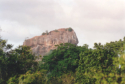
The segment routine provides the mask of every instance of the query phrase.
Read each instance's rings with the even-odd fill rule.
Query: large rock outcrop
[[[57,45],[61,43],[69,43],[77,45],[78,44],[78,40],[76,35],[73,29],[69,28],[61,28],[63,29],[54,30],[46,33],[42,33],[44,34],[40,36],[36,36],[30,39],[25,40],[23,44],[23,45],[30,46],[34,54],[38,56],[39,55],[43,56],[47,54],[50,50],[52,50],[56,48],[55,45]]]

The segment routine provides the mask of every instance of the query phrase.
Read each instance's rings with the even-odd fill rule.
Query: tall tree
[[[89,49],[86,51],[81,53],[80,55],[79,66],[77,72],[77,79],[76,77],[77,84],[101,84],[101,83],[103,78],[104,80],[106,75],[107,77],[109,73],[111,73],[112,69],[114,69],[113,62],[113,57],[117,57],[117,53],[114,53],[113,49],[107,49],[102,46],[98,45],[96,47],[98,48],[91,50],[93,49]],[[110,82],[109,80],[107,84],[109,83],[110,84]],[[102,84],[106,84],[104,83],[102,83]]]
[[[36,70],[37,62],[35,62],[34,55],[33,56],[30,50],[30,47],[24,46],[20,46],[17,48],[13,50],[12,49],[11,50],[12,46],[13,45],[7,44],[5,40],[0,40],[0,80],[3,81],[2,84],[6,84],[6,81],[11,77],[17,75],[26,73],[26,71],[31,70],[33,71],[35,68]]]
[[[57,45],[57,49],[53,50],[53,51],[50,55],[46,56],[43,57],[42,61],[44,62],[44,66],[46,66],[43,68],[46,68],[52,77],[60,76],[64,73],[68,73],[66,72],[71,71],[75,72],[75,70],[78,66],[79,55],[81,51],[83,51],[87,48],[85,47],[81,47],[68,43],[63,44]]]

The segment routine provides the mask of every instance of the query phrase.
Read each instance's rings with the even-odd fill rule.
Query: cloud
[[[84,40],[79,44],[82,44],[86,39],[92,46],[92,43],[97,42],[109,42],[115,40],[119,40],[119,39],[124,37],[125,36],[124,32],[125,32],[125,1],[123,0],[117,1],[119,0],[83,0],[85,1],[79,0],[74,0],[76,4],[74,7],[74,10],[72,11],[73,15],[72,15],[75,19],[74,23],[77,23],[73,26],[76,27],[77,27],[78,37],[81,37],[79,38]]]
[[[79,45],[83,45],[85,43],[89,44],[92,48],[94,42],[99,42],[104,43],[121,39],[125,36],[125,4],[125,0],[67,0],[69,1],[61,0],[19,0],[21,1],[13,0],[0,0],[0,24],[3,30],[5,30],[11,33],[11,35],[4,33],[4,38],[9,38],[7,39],[12,41],[10,42],[15,42],[15,44],[19,42],[22,43],[26,36],[30,38],[34,36],[41,35],[41,33],[47,30],[49,31],[60,28],[71,27],[74,29],[79,40]]]
[[[21,25],[16,22],[12,22],[4,21],[2,22],[0,22],[2,25],[1,24],[2,32],[1,30],[2,36],[3,38],[8,39],[9,37],[9,40],[17,42],[19,42],[23,39],[25,39],[23,38],[30,35],[30,34],[29,30],[24,26]],[[7,24],[7,25],[6,26],[6,24]]]
[[[41,33],[50,28],[54,28],[53,24],[54,26],[58,21],[56,17],[56,15],[61,15],[63,13],[60,8],[60,7],[57,3],[52,0],[19,0],[21,1],[13,0],[0,0],[0,26],[1,26],[3,30],[8,31],[6,32],[2,32],[2,37],[9,40],[10,42],[14,42],[14,44],[24,41],[25,38],[28,37],[30,38],[36,35],[41,35]]]
[[[44,25],[44,26],[48,23],[50,24],[55,22],[56,21],[55,14],[56,14],[55,9],[59,8],[59,6],[52,0],[40,0],[42,1],[38,0],[19,0],[21,1],[13,0],[9,1],[7,0],[3,0],[1,1],[0,2],[0,7],[2,11],[1,14],[1,19],[4,19],[12,21],[16,21],[20,23],[20,24],[27,25],[32,25],[30,24],[37,25]]]
[[[86,18],[95,19],[111,18],[112,19],[125,19],[125,1],[123,0],[117,1],[119,0],[83,0],[85,1],[79,0],[75,0],[78,6],[79,9],[80,7],[81,11],[80,13]]]

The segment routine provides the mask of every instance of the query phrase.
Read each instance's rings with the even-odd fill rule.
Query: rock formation
[[[73,29],[71,28],[63,28],[61,29],[55,30],[48,32],[44,33],[40,36],[36,36],[30,39],[25,40],[23,44],[23,45],[30,46],[33,52],[36,56],[40,55],[42,56],[46,55],[49,51],[54,49],[56,48],[55,45],[57,45],[61,43],[69,43],[77,45],[78,44],[78,40],[76,35]]]

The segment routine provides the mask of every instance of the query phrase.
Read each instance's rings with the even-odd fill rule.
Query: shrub
[[[46,35],[47,34],[43,32],[42,35]]]
[[[69,33],[70,32],[73,30],[70,26],[68,29]]]
[[[75,84],[75,79],[76,75],[75,77],[76,73],[70,72],[66,73],[68,74],[63,74],[62,77],[61,75],[59,79],[58,77],[58,81],[62,81],[62,84]]]
[[[55,32],[58,32],[58,30],[55,30]]]
[[[7,82],[7,84],[18,84],[19,80],[18,80],[17,76],[13,76],[15,77],[11,77]]]
[[[31,71],[29,71],[25,74],[21,75],[19,78],[19,83],[17,84],[46,84],[46,70],[42,70],[40,71],[36,71],[35,73],[31,73]]]

